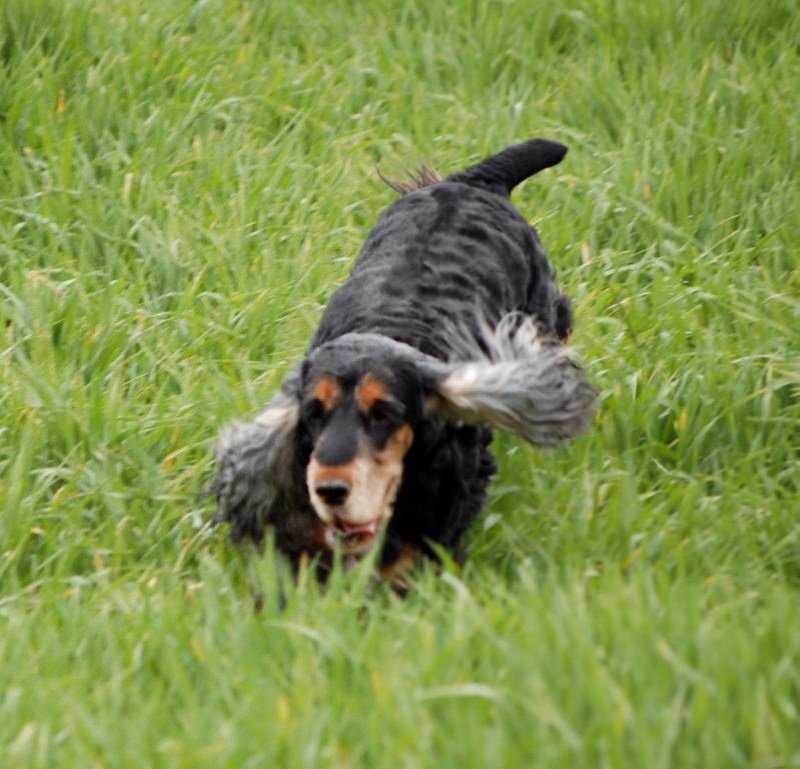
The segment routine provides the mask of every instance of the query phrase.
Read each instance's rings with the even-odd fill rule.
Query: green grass
[[[0,13],[0,482],[0,763],[4,767],[703,767],[800,768],[800,184],[800,14],[794,1],[502,0],[311,2],[5,0]],[[595,428],[568,448],[543,455],[504,435],[495,440],[501,467],[488,508],[470,538],[466,568],[423,569],[405,602],[379,589],[366,598],[366,570],[336,578],[324,593],[307,581],[288,586],[286,611],[278,611],[279,558],[238,553],[206,523],[212,504],[198,495],[214,473],[209,449],[223,424],[259,409],[301,355],[331,291],[345,276],[366,232],[392,195],[376,178],[427,162],[446,173],[515,141],[539,135],[571,145],[566,162],[520,188],[514,200],[536,225],[578,313],[576,344],[601,395]]]

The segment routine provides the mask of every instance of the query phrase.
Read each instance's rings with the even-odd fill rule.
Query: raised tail
[[[489,157],[461,172],[449,176],[445,181],[461,183],[486,189],[495,193],[508,196],[515,187],[526,179],[540,171],[559,163],[569,150],[566,146],[557,142],[537,138],[511,146],[497,154]]]

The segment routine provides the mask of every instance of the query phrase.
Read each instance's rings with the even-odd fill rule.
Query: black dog
[[[568,148],[554,142],[536,139],[512,147],[440,182],[426,170],[414,184],[392,185],[405,194],[386,211],[369,235],[348,281],[334,294],[303,361],[287,376],[279,393],[252,422],[227,429],[215,450],[219,469],[213,488],[220,504],[215,521],[230,523],[232,540],[262,540],[267,526],[273,527],[276,545],[297,565],[305,558],[317,556],[318,574],[325,575],[337,548],[346,561],[361,557],[376,542],[382,542],[378,561],[383,575],[403,590],[403,574],[420,555],[442,547],[453,550],[481,508],[496,464],[488,449],[493,427],[514,433],[541,447],[560,444],[588,426],[595,393],[565,347],[573,323],[569,303],[555,285],[549,264],[535,231],[509,202],[512,188],[530,176],[561,161]]]

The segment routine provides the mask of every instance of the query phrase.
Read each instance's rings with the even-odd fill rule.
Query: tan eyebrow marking
[[[329,376],[322,376],[314,385],[311,393],[312,397],[319,401],[322,405],[326,413],[331,412],[338,402],[341,394],[341,389],[337,381]]]
[[[373,375],[367,374],[357,388],[355,397],[359,410],[365,414],[369,413],[376,403],[392,398],[384,384]]]

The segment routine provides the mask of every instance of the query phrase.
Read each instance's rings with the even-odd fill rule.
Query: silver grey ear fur
[[[248,538],[258,541],[262,539],[265,525],[278,514],[291,505],[293,500],[293,469],[295,434],[299,419],[299,392],[300,374],[298,365],[285,379],[280,390],[261,413],[252,422],[234,424],[223,431],[215,448],[218,472],[209,492],[218,497],[219,505],[214,521],[218,523],[230,522],[233,542]]]
[[[436,379],[435,396],[431,402],[432,409],[446,419],[486,424],[522,437],[534,445],[546,447],[556,446],[572,438],[587,427],[593,414],[595,391],[567,348],[557,339],[538,328],[535,319],[520,313],[510,313],[502,318],[493,330],[483,325],[481,332],[483,359],[472,362],[428,362],[430,372]]]

